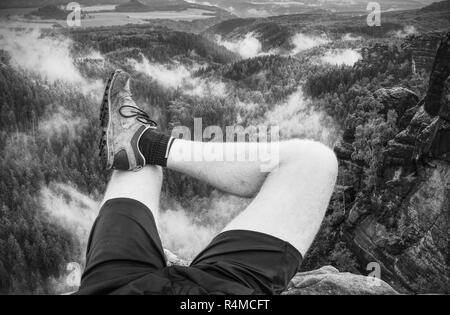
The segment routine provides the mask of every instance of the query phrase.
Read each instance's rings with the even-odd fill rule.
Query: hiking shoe
[[[149,115],[137,106],[132,97],[130,89],[130,75],[124,71],[116,70],[111,76],[107,84],[101,107],[100,121],[103,130],[100,145],[100,155],[103,167],[107,170],[111,170],[140,171],[146,164],[146,160],[139,148],[139,141],[143,134],[149,129],[156,129],[157,124],[150,119]]]

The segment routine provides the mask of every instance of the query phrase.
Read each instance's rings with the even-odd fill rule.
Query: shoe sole
[[[100,112],[100,122],[102,130],[102,135],[100,141],[99,147],[100,151],[100,158],[101,164],[104,169],[108,170],[112,169],[112,164],[109,160],[109,150],[110,146],[108,136],[110,129],[110,112],[111,101],[110,103],[111,90],[117,75],[121,73],[121,71],[116,71],[112,73],[108,81],[102,101]]]

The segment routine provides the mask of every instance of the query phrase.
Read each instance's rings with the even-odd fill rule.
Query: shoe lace
[[[124,105],[120,107],[119,112],[122,117],[127,118],[135,118],[140,122],[144,124],[149,125],[153,128],[155,128],[158,126],[156,122],[152,120],[146,112],[139,108],[135,106],[129,105]],[[125,114],[123,111],[126,109],[128,109],[129,114]]]

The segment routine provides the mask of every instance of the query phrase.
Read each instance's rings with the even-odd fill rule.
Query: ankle
[[[151,129],[147,129],[142,135],[139,141],[139,148],[141,152],[144,156],[146,161],[146,165],[155,165],[165,167],[167,167],[167,161],[171,147],[175,139],[164,134],[158,132]]]

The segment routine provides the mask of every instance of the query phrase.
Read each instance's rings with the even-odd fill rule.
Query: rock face
[[[413,92],[399,88],[378,90],[374,95],[388,109],[394,109],[399,116],[397,125],[401,132],[388,142],[384,150],[384,159],[377,171],[378,183],[375,189],[363,193],[353,198],[342,228],[345,240],[362,265],[374,262],[380,264],[382,271],[382,278],[401,290],[423,293],[450,293],[450,124],[448,120],[450,87],[448,77],[450,73],[447,69],[450,63],[449,44],[450,34],[448,34],[440,45],[431,77],[429,91],[425,99],[417,104],[417,97]],[[339,146],[336,150],[341,161],[341,166],[360,180],[364,180],[364,172],[355,172],[348,166],[358,163],[351,159],[352,144],[347,141]]]
[[[442,36],[438,33],[429,33],[427,34],[419,35],[415,35],[408,38],[403,48],[408,51],[411,55],[411,60],[414,61],[417,70],[423,70],[430,71],[432,67],[435,58],[436,50],[438,47]]]
[[[439,115],[444,116],[448,119],[450,117],[442,113],[441,108],[447,109],[449,104],[445,104],[448,106],[442,106],[443,104],[442,99],[444,95],[444,91],[447,78],[450,76],[450,33],[448,33],[446,37],[442,42],[437,52],[436,58],[433,65],[433,68],[430,80],[429,89],[425,99],[425,103],[424,105],[427,112],[433,117]],[[449,111],[444,111],[447,113]]]
[[[396,295],[398,294],[393,288],[383,281],[376,278],[356,275],[349,273],[340,273],[335,267],[327,266],[317,270],[304,273],[298,273],[292,280],[288,290],[282,294],[285,295]]]
[[[169,266],[174,266],[172,265],[181,266],[189,266],[191,262],[181,259],[171,252],[169,250],[165,249],[164,251],[166,258],[168,267]]]
[[[448,244],[450,197],[450,165],[445,161],[434,160],[436,168],[427,167],[423,169],[418,177],[403,174],[401,166],[395,170],[395,178],[388,182],[377,196],[381,204],[380,209],[353,210],[347,223],[351,226],[348,230],[347,239],[360,260],[366,263],[377,262],[382,266],[383,279],[397,283],[401,286],[415,292],[440,292],[449,290],[450,278],[448,259],[449,251]]]
[[[393,110],[397,113],[398,117],[404,117],[406,111],[411,108],[411,104],[415,104],[419,101],[419,97],[413,92],[405,88],[395,87],[394,88],[388,89],[383,88],[379,90],[374,93],[374,98],[378,100],[384,107],[383,114],[387,114],[388,110]],[[407,126],[405,124],[404,128]]]
[[[395,295],[399,294],[393,288],[383,281],[376,278],[356,275],[349,273],[341,273],[335,267],[327,266],[317,270],[303,273],[299,273],[294,277],[289,285],[287,291],[282,295]],[[165,250],[168,266],[175,265],[188,266],[190,263],[179,258],[174,254],[167,250]]]

